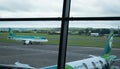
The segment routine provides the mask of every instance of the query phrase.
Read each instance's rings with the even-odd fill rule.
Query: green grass
[[[68,38],[68,46],[80,46],[95,47],[104,47],[106,45],[106,41],[107,37],[97,37],[87,36],[73,35],[69,35]],[[49,41],[46,43],[43,44],[59,45],[59,40],[60,36],[58,35],[52,35],[37,33],[16,33],[16,35],[23,35],[38,36],[46,36],[44,37],[48,38]],[[8,34],[9,33],[0,33],[0,42],[19,42],[17,41],[11,40],[7,38]],[[113,43],[113,47],[116,48],[120,48],[120,37],[114,37]]]

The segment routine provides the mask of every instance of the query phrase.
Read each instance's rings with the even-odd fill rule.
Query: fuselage
[[[42,36],[19,36],[13,35],[15,36],[9,36],[10,39],[23,41],[27,44],[27,43],[32,42],[48,42],[48,39]]]
[[[94,58],[85,59],[72,62],[67,63],[66,65],[70,66],[71,68],[72,69],[103,69],[106,65],[107,64],[106,60],[100,57],[92,57]]]
[[[66,63],[65,69],[102,69],[106,68],[107,63],[105,59],[101,57],[93,57],[91,58],[80,60],[75,61]],[[50,66],[43,68],[40,69],[57,69],[57,65],[53,65],[55,66]]]

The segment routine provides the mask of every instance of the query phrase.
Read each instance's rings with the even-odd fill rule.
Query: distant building
[[[48,34],[60,34],[60,31],[49,31]]]
[[[91,33],[91,36],[99,36],[99,33]]]
[[[114,36],[119,37],[120,37],[120,34],[114,34]]]

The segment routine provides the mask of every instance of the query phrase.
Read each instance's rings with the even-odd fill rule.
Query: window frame
[[[57,66],[58,64],[58,69],[65,69],[66,57],[67,44],[68,30],[69,21],[120,21],[120,16],[118,17],[68,17],[70,16],[66,14],[70,14],[70,8],[71,5],[70,4],[71,0],[64,0],[63,3],[63,14],[62,12],[63,16],[62,17],[58,17],[46,18],[0,18],[0,21],[63,21],[61,27],[61,33],[63,34],[60,34],[60,38],[59,51],[58,59],[58,63]],[[69,8],[68,10],[65,9]],[[60,54],[65,53],[62,55]],[[66,15],[68,16],[65,16]]]

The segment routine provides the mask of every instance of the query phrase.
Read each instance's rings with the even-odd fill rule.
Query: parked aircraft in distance
[[[8,37],[13,40],[17,40],[25,42],[23,43],[26,44],[32,44],[32,42],[48,42],[48,39],[46,37],[42,36],[27,36],[21,35],[23,36],[16,35],[14,34],[11,28],[9,28],[9,36]]]
[[[112,29],[111,32],[108,37],[106,44],[106,45],[103,52],[101,56],[95,56],[91,55],[91,58],[89,58],[81,60],[70,62],[66,63],[65,68],[66,69],[111,69],[112,64],[114,63],[112,62],[119,61],[120,59],[116,59],[118,58],[114,55],[112,55],[110,54],[112,46],[113,35],[114,31]],[[21,68],[19,69],[57,69],[57,65],[49,66],[41,68],[35,68],[25,64],[22,64],[18,62],[17,63],[16,61],[15,66],[9,65],[4,65],[0,64],[0,67],[4,66],[2,67],[4,68],[8,67],[9,69],[13,69],[13,68],[17,69]],[[116,69],[115,67],[114,69]]]

